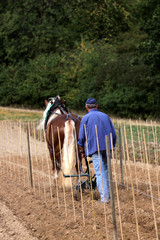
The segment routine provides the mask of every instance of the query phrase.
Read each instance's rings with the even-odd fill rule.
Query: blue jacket
[[[112,148],[111,146],[110,133],[112,133],[113,144],[113,148],[115,147],[116,141],[116,133],[113,125],[108,115],[96,109],[92,109],[82,118],[80,126],[79,133],[78,145],[84,147],[85,147],[85,152],[86,156],[89,155],[91,155],[98,151],[97,140],[96,134],[96,130],[95,125],[97,126],[98,139],[99,145],[99,151],[106,150],[106,148],[105,135],[109,135],[110,145],[110,149]],[[88,152],[87,149],[87,143],[88,145]],[[86,134],[85,132],[85,128],[86,126]],[[86,139],[86,135],[87,137],[87,142]]]

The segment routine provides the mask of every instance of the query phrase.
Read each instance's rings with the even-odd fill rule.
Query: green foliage
[[[59,56],[55,55],[45,56],[47,55],[40,55],[33,60],[31,60],[25,65],[23,61],[15,66],[17,67],[3,67],[3,72],[2,70],[0,74],[1,84],[1,91],[6,94],[1,94],[1,99],[0,97],[1,104],[5,105],[10,104],[20,104],[26,106],[26,105],[31,106],[37,107],[39,106],[43,106],[45,98],[50,96],[54,94],[54,95],[58,94],[57,89],[57,80],[58,72]],[[7,82],[3,80],[7,78]]]
[[[142,56],[142,60],[145,64],[149,66],[152,72],[152,75],[159,74],[160,72],[160,27],[159,29],[160,23],[160,3],[154,11],[151,19],[148,20],[143,26],[144,30],[148,33],[148,40],[147,40],[140,44],[139,48]]]
[[[25,106],[42,107],[45,98],[59,94],[61,97],[65,98],[70,108],[82,109],[87,98],[92,97],[97,99],[101,110],[122,117],[140,117],[145,119],[150,116],[154,117],[158,117],[160,104],[160,98],[159,94],[160,90],[160,31],[159,27],[160,23],[160,5],[158,0],[138,0],[134,1],[116,0],[80,0],[75,1],[63,0],[43,0],[39,1],[25,0],[6,1],[2,0],[0,3],[0,104],[5,105],[10,105],[17,104]]]
[[[50,1],[37,1],[25,0],[19,1],[17,0],[13,2],[8,0],[5,8],[2,11],[3,3],[0,3],[1,14],[0,15],[1,22],[0,27],[0,43],[3,47],[4,51],[0,55],[6,63],[12,63],[16,65],[17,61],[32,59],[42,53],[59,52],[74,47],[76,41],[80,42],[83,35],[90,40],[95,40],[103,38],[109,39],[116,35],[120,32],[128,30],[128,14],[118,1],[85,1],[87,0],[73,2],[60,0]]]

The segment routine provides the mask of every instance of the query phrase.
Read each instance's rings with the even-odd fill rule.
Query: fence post
[[[114,240],[117,240],[118,239],[117,234],[116,218],[115,209],[114,194],[113,184],[112,177],[112,172],[111,161],[110,150],[109,137],[107,134],[105,137],[106,145],[107,155],[108,171],[109,178],[110,192],[111,205],[112,209],[112,213],[113,229],[113,234]]]
[[[121,134],[121,130],[119,126],[118,130],[119,140],[119,147],[120,161],[121,176],[121,183],[123,187],[124,185],[124,180],[123,173],[123,169],[122,154],[122,147]]]
[[[28,123],[27,125],[27,136],[28,150],[28,159],[29,165],[30,179],[30,183],[32,188],[33,188],[33,184],[32,169],[31,158],[30,149],[30,145],[29,132]]]

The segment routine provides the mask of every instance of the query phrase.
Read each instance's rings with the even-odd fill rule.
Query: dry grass
[[[0,107],[0,120],[5,120],[22,121],[36,121],[40,120],[42,115],[42,111],[30,110],[21,109],[7,108]]]

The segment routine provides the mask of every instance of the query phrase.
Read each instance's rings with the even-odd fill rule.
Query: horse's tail
[[[75,122],[72,120],[68,120],[65,122],[64,135],[63,153],[62,168],[62,170],[65,175],[71,175],[71,172],[73,168],[74,162],[76,159],[75,139],[74,133],[75,131]],[[71,186],[71,180],[69,177],[65,178],[64,176],[63,181],[63,183],[66,188],[70,188]]]

